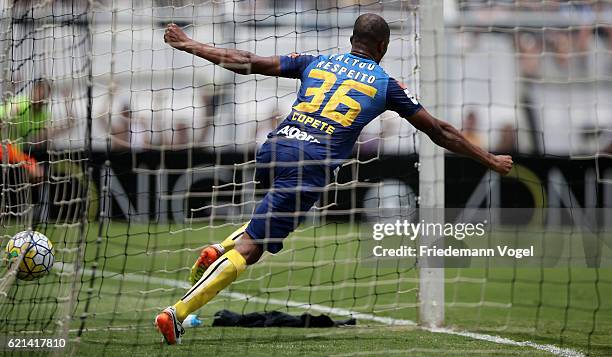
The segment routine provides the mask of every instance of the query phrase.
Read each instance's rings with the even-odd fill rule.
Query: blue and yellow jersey
[[[276,139],[277,144],[300,147],[305,153],[306,159],[317,160],[331,159],[334,166],[340,161],[349,157],[361,131],[367,124],[386,110],[393,110],[405,118],[409,118],[422,107],[403,85],[391,77],[372,59],[348,53],[316,56],[295,54],[280,57],[281,77],[301,79],[301,86],[291,111],[284,121],[267,137]]]

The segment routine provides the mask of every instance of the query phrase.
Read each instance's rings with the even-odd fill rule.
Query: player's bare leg
[[[218,294],[222,290],[231,284],[245,270],[246,266],[256,263],[260,258],[263,252],[262,246],[253,239],[245,232],[236,243],[235,248],[228,251],[212,263],[205,271],[203,275],[179,301],[172,306],[167,308],[157,315],[155,322],[157,328],[163,336],[166,343],[171,344],[180,343],[181,336],[184,332],[181,325],[183,320],[191,313],[202,307]]]

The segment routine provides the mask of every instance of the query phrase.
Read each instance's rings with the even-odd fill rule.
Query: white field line
[[[359,312],[341,308],[336,308],[323,305],[295,301],[270,298],[262,298],[238,292],[234,292],[220,291],[220,295],[238,300],[249,301],[257,303],[269,304],[299,308],[313,311],[341,316],[350,316],[357,319],[376,322],[387,325],[402,326],[417,326],[415,321],[404,319],[397,319]],[[585,355],[578,351],[549,344],[540,344],[529,341],[518,341],[498,336],[466,331],[459,331],[447,328],[422,328],[433,333],[440,333],[461,336],[484,341],[500,344],[523,347],[529,347],[563,357],[584,357]],[[113,272],[103,272],[104,278],[134,282],[154,284],[187,289],[191,287],[188,282],[174,279],[151,277],[139,274],[120,274]],[[89,275],[93,273],[91,269],[83,269],[83,273]]]
[[[218,294],[236,300],[250,301],[256,303],[269,304],[299,308],[315,311],[321,313],[331,314],[341,316],[349,316],[358,319],[376,322],[389,325],[416,326],[416,323],[410,320],[398,319],[387,317],[382,317],[341,308],[336,308],[323,305],[271,298],[263,298],[237,292],[222,291]],[[187,282],[173,279],[154,277],[149,277],[139,274],[122,274],[105,272],[103,277],[106,279],[122,280],[141,283],[147,283],[172,287],[189,289],[192,286]],[[92,275],[91,269],[84,269],[83,274]]]
[[[269,299],[252,296],[246,294],[234,292],[227,292],[221,291],[221,295],[240,300],[251,301],[261,303],[266,303],[283,306],[302,308],[322,313],[344,316],[350,316],[357,319],[371,321],[389,325],[416,326],[414,321],[402,319],[396,319],[388,317],[381,317],[366,313],[362,313],[342,308],[336,308],[323,305],[300,302],[289,300],[285,300],[270,298]]]
[[[538,350],[545,351],[558,356],[567,357],[584,357],[584,354],[578,351],[566,348],[563,348],[548,344],[540,344],[529,341],[516,341],[506,338],[498,336],[476,333],[465,331],[457,331],[446,328],[429,328],[428,331],[436,333],[441,333],[461,336],[501,344],[525,347],[531,347]]]

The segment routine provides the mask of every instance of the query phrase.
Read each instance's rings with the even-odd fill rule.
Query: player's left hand
[[[184,49],[187,44],[192,40],[177,24],[171,23],[167,25],[164,35],[164,41],[173,47],[180,50]]]
[[[503,175],[507,175],[510,171],[512,169],[513,163],[512,157],[508,155],[495,155],[492,167],[492,169],[499,173]]]

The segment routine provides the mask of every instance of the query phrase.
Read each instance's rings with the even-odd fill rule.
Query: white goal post
[[[443,85],[441,72],[443,68],[444,39],[443,0],[421,1],[418,18],[419,22],[418,27],[420,35],[419,46],[420,88],[420,101],[432,115],[443,118]],[[424,133],[420,133],[419,140],[419,216],[427,222],[443,222],[444,194],[444,149],[436,145]],[[439,267],[440,262],[429,261],[420,263],[419,276],[419,293],[418,297],[419,315],[419,323],[426,327],[441,327],[444,322],[444,269]],[[436,237],[427,237],[421,241],[422,245],[432,244]]]

